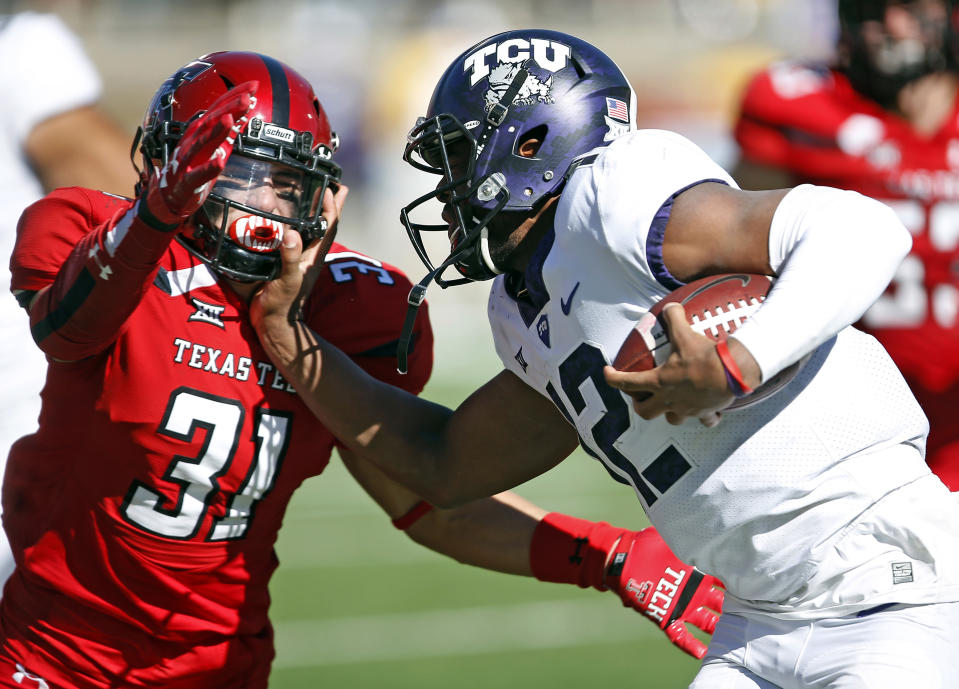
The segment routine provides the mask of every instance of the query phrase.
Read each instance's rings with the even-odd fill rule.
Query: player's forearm
[[[733,336],[749,351],[761,368],[763,380],[767,380],[860,318],[865,311],[884,291],[911,245],[910,235],[892,210],[878,202],[853,192],[806,185],[789,192],[777,209],[770,232],[769,246],[770,264],[779,276],[764,304]]]
[[[447,444],[448,421],[453,411],[373,378],[341,351],[318,336],[300,321],[290,322],[284,317],[268,316],[256,324],[264,349],[318,419],[350,450],[372,461],[391,477],[434,504],[448,505],[491,494],[494,490],[485,491],[481,484],[473,485],[461,469],[464,457]],[[460,493],[460,488],[471,494]]]
[[[548,512],[513,493],[507,492],[492,497],[474,501],[453,509],[434,509],[408,529],[408,534],[414,541],[465,564],[516,575],[533,576],[530,561],[530,551],[533,535],[540,521]]]
[[[129,156],[129,137],[100,109],[93,105],[77,108],[52,116],[37,124],[27,137],[23,148],[47,191],[61,187],[78,186],[128,196],[133,192],[137,177]],[[76,132],[83,132],[83,136],[77,136]]]
[[[79,242],[61,268],[53,284],[38,293],[30,306],[31,328],[34,339],[42,350],[53,358],[63,360],[78,360],[101,351],[112,343],[152,282],[157,270],[158,262],[174,236],[172,232],[158,231],[146,225],[137,215],[139,204],[135,204],[86,236]]]

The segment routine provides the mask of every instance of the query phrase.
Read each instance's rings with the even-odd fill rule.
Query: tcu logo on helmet
[[[484,46],[466,57],[464,61],[464,72],[471,72],[470,87],[474,86],[481,80],[491,74],[491,68],[487,63],[487,57],[495,55],[496,66],[525,62],[530,57],[542,68],[554,73],[567,66],[571,55],[571,48],[563,43],[551,40],[534,38],[529,40],[518,38]]]

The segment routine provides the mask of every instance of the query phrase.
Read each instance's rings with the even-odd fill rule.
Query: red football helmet
[[[229,51],[207,54],[183,66],[164,82],[152,99],[134,143],[143,156],[144,178],[155,174],[166,163],[190,120],[205,111],[218,97],[234,86],[255,79],[259,85],[246,129],[240,133],[233,151],[202,209],[178,232],[177,240],[218,273],[239,281],[273,280],[280,270],[279,248],[284,225],[300,232],[305,246],[319,240],[326,231],[326,221],[321,215],[321,202],[326,188],[340,179],[340,168],[331,159],[339,143],[310,84],[298,73],[278,60],[257,53]]]
[[[840,28],[838,51],[839,66],[857,90],[887,108],[895,107],[900,90],[913,81],[933,72],[957,69],[959,41],[957,5],[953,0],[839,0],[838,9]]]

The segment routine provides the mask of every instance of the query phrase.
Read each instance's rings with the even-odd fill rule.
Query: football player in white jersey
[[[284,276],[266,287],[253,304],[252,317],[267,351],[311,407],[345,444],[436,504],[455,505],[517,485],[557,465],[580,443],[614,479],[632,487],[650,519],[679,556],[727,582],[726,604],[694,689],[957,687],[959,678],[959,507],[922,459],[929,424],[895,366],[875,340],[850,327],[883,290],[910,246],[909,234],[888,207],[853,192],[807,185],[788,190],[745,192],[695,145],[674,133],[634,128],[635,96],[624,75],[605,54],[580,39],[553,31],[525,30],[496,35],[463,52],[440,79],[428,110],[411,132],[405,158],[413,165],[441,176],[436,188],[400,213],[415,247],[431,271],[410,295],[410,321],[429,281],[444,286],[492,278],[488,317],[504,370],[452,411],[370,379],[293,315],[304,259],[294,234],[284,244]],[[763,273],[777,277],[768,299],[722,348],[688,328],[681,305],[664,311],[674,351],[662,366],[642,373],[619,372],[608,366],[636,321],[666,294],[694,278],[726,272]],[[752,405],[728,411],[730,403],[804,357],[807,363],[782,390]],[[452,252],[434,267],[420,234],[428,229],[448,232]],[[669,598],[675,585],[663,579],[655,591],[635,590],[637,599]],[[443,224],[421,222],[431,198],[443,203]]]

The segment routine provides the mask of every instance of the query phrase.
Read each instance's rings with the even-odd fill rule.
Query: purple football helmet
[[[409,293],[410,305],[398,346],[398,370],[404,373],[413,324],[429,283],[434,280],[443,287],[492,278],[502,271],[490,255],[488,236],[490,221],[501,211],[533,212],[561,190],[577,159],[635,128],[635,93],[621,70],[600,50],[578,38],[555,31],[532,29],[499,33],[471,47],[454,60],[437,83],[426,116],[419,118],[409,135],[403,159],[417,168],[443,177],[434,190],[414,200],[401,211],[401,219],[416,251],[430,273]],[[447,232],[451,252],[435,267],[422,238],[425,231]],[[443,224],[415,222],[410,213],[434,198],[444,205]],[[519,155],[519,146],[532,138],[542,142],[531,158]],[[442,277],[451,266],[459,273],[452,280]]]
[[[606,54],[583,40],[555,31],[535,29],[503,32],[478,43],[456,58],[440,79],[433,94],[426,117],[420,118],[410,133],[403,159],[415,167],[443,177],[436,189],[416,199],[401,211],[401,219],[417,252],[440,287],[493,278],[500,270],[490,257],[486,234],[491,219],[501,211],[533,212],[548,198],[560,192],[570,167],[578,158],[635,127],[635,95],[625,75]],[[424,231],[448,232],[452,252],[435,267],[421,236]],[[435,197],[447,206],[443,224],[423,224],[411,220],[413,210]],[[532,158],[518,155],[518,146],[530,137],[543,141]],[[452,280],[443,279],[443,274],[451,265],[460,274]]]

